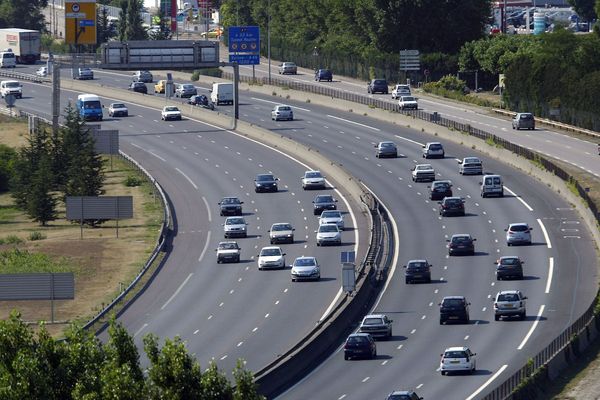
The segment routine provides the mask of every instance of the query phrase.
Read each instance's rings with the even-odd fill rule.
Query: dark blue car
[[[332,80],[332,73],[330,70],[326,69],[318,69],[315,73],[315,81],[327,81],[331,82]]]

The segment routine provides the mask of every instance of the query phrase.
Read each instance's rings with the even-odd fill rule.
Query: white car
[[[412,179],[414,182],[425,181],[435,181],[435,171],[433,167],[429,164],[416,164],[412,169]]]
[[[326,183],[325,182],[325,178],[320,171],[314,170],[309,171],[305,171],[304,176],[301,178],[302,182],[302,186],[304,190],[316,188],[325,188]]]
[[[444,158],[445,156],[445,152],[443,147],[441,143],[437,142],[428,142],[423,147],[422,154],[423,158]]]
[[[337,225],[338,224],[323,224],[322,226],[321,224],[316,232],[315,230],[317,246],[328,245],[341,245],[341,232]]]
[[[122,116],[127,117],[128,115],[128,109],[125,104],[121,103],[111,103],[108,110],[109,117],[117,117]]]
[[[260,252],[258,256],[258,270],[269,269],[277,269],[285,267],[285,253],[283,253],[280,247],[274,246],[267,247],[263,247]]]
[[[326,210],[321,213],[319,220],[319,225],[332,224],[336,224],[340,230],[344,230],[345,226],[343,215],[340,211],[334,210]]]
[[[46,77],[48,74],[48,70],[46,66],[43,66],[36,70],[36,75],[40,77]]]
[[[295,229],[293,227],[290,223],[273,223],[269,232],[270,243],[274,244],[282,242],[289,243],[294,243],[294,233]]]
[[[416,98],[412,96],[400,96],[399,101],[398,103],[402,111],[403,110],[408,109],[412,109],[417,110],[418,108],[418,104]]]
[[[532,242],[531,231],[533,228],[526,223],[522,222],[520,223],[512,223],[505,229],[506,233],[506,242],[508,246],[518,244],[522,244],[531,245]]]
[[[526,317],[526,298],[520,290],[504,290],[499,292],[498,292],[494,300],[494,315],[495,321],[499,321],[503,317],[516,317],[524,321]]]
[[[182,118],[181,111],[175,106],[165,106],[162,111],[161,114],[161,120],[167,121],[168,120],[181,120]]]
[[[320,280],[320,268],[318,263],[315,257],[303,257],[297,257],[291,267],[291,280],[294,282],[300,280]]]
[[[465,371],[472,374],[476,369],[476,353],[474,353],[467,347],[450,347],[445,350],[441,357],[440,365],[439,369],[442,375],[451,372],[460,372]]]
[[[226,218],[224,225],[223,223],[224,231],[224,238],[239,237],[247,237],[247,223],[243,217],[235,216],[237,217],[230,217]]]
[[[392,99],[396,99],[400,97],[401,96],[410,96],[411,94],[410,85],[398,84],[397,83],[391,93]]]
[[[271,113],[271,119],[275,121],[278,121],[282,119],[288,120],[292,121],[294,117],[293,115],[293,111],[291,107],[287,105],[276,105],[273,109]]]
[[[230,262],[236,262],[236,263],[240,261],[240,248],[237,243],[238,242],[232,241],[224,241],[219,243],[216,250],[217,254],[217,263]]]
[[[458,163],[460,164],[459,169],[459,174],[468,175],[466,174],[480,175],[483,173],[482,164],[481,160],[476,157],[466,157],[462,160],[459,160]]]

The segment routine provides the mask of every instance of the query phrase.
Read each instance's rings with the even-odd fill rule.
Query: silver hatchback
[[[532,241],[531,232],[532,228],[526,223],[512,223],[505,229],[506,233],[506,241],[508,246],[519,244],[525,244],[530,245]]]
[[[276,121],[283,120],[293,120],[294,116],[293,115],[293,111],[291,107],[287,105],[276,105],[273,109],[271,113],[271,119]]]

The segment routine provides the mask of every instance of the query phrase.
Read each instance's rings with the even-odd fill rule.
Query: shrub
[[[129,175],[124,182],[125,186],[130,187],[134,187],[139,186],[142,184],[142,180],[140,177],[133,175]]]
[[[40,232],[38,231],[33,231],[35,232],[31,232],[29,236],[29,240],[32,241],[42,240],[46,238],[46,236]]]

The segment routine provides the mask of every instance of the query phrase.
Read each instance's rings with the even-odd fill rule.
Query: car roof
[[[514,255],[512,256],[502,256],[499,258],[500,260],[505,259],[512,259],[516,258],[517,259],[521,259],[518,256]]]
[[[510,222],[509,227],[516,226],[528,226],[528,224],[524,222],[520,222],[516,223],[511,223]]]
[[[261,251],[264,250],[272,249],[276,249],[280,250],[282,249],[278,246],[264,246],[266,247],[262,247]]]
[[[393,391],[387,396],[396,395],[410,395],[414,393],[414,391]]]
[[[426,166],[432,168],[432,169],[434,168],[430,165],[432,164],[417,164],[416,167],[422,166]]]
[[[445,349],[445,352],[452,351],[465,351],[469,349],[468,347],[450,347]]]
[[[406,263],[409,264],[407,263],[419,262],[423,262],[427,263],[427,260],[423,259],[413,259],[411,260],[410,260]]]
[[[231,217],[227,217],[226,220],[235,219],[239,219],[237,218],[244,219],[242,216],[229,216]]]
[[[436,144],[442,144],[439,142],[427,142],[427,145]]]
[[[463,236],[471,237],[471,235],[467,233],[463,233],[459,234],[454,234],[453,233],[452,238],[457,237],[465,237]]]
[[[367,333],[353,333],[348,336],[348,338],[353,337],[370,337],[371,335]]]
[[[386,144],[396,144],[392,141],[382,141],[378,143],[380,144],[380,145],[385,143]]]
[[[465,296],[446,296],[441,300],[448,300],[453,299],[464,300],[466,299]]]
[[[382,318],[386,316],[383,314],[370,314],[368,315],[367,315],[363,318]]]
[[[463,161],[479,161],[481,160],[477,157],[465,157]]]
[[[503,294],[516,294],[520,293],[520,291],[515,289],[511,290],[504,290],[500,291],[497,293],[498,295]]]
[[[443,200],[462,200],[462,198],[458,196],[447,196],[446,198],[445,196]]]
[[[301,257],[296,257],[295,261],[296,260],[305,259],[311,259],[316,261],[316,257],[312,256],[299,256]]]

